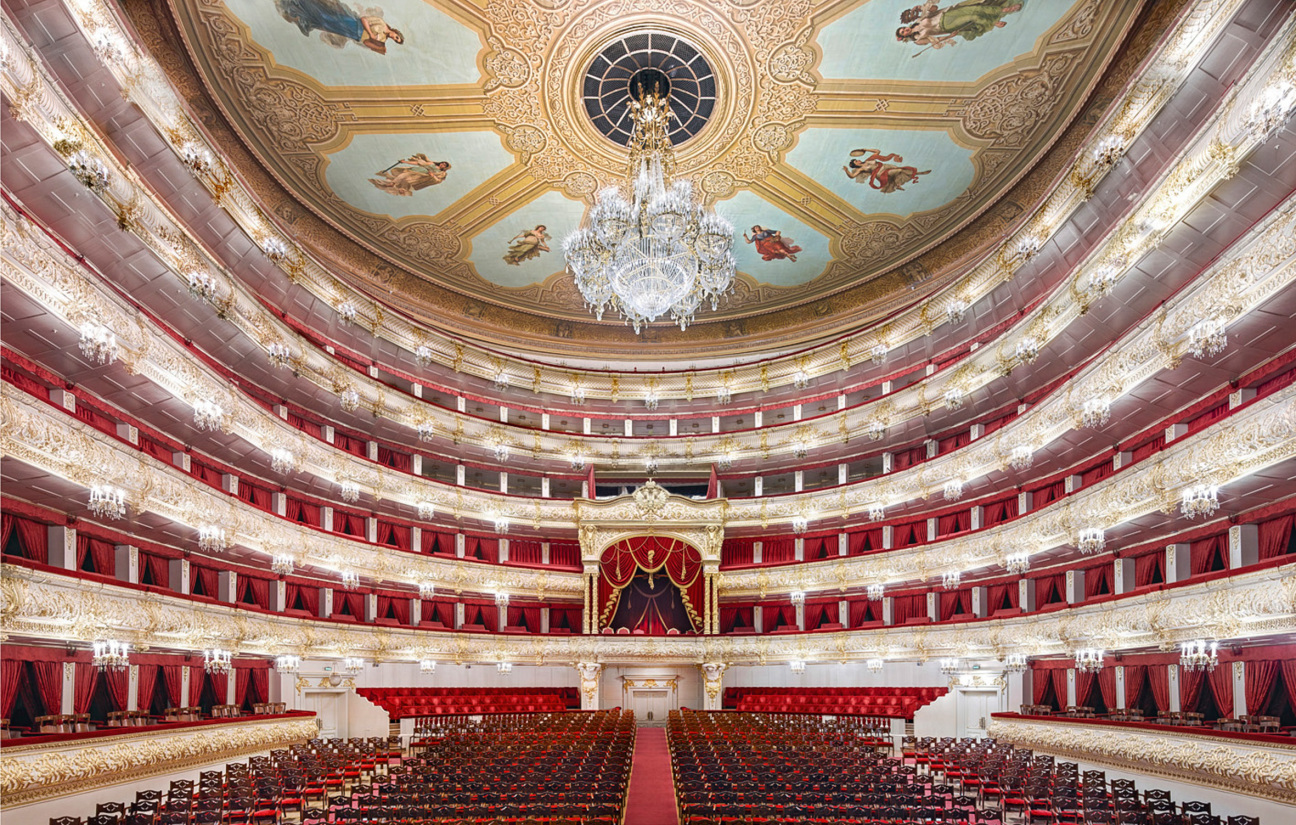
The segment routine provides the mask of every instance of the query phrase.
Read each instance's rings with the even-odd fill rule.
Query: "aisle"
[[[633,758],[625,821],[625,825],[678,825],[674,788],[671,774],[669,753],[665,729],[660,727],[639,727],[636,732],[636,741]]]

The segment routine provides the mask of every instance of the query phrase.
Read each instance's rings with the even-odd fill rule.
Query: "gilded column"
[[[712,576],[709,570],[705,570],[704,575],[703,631],[704,635],[711,635],[714,631],[712,620]]]

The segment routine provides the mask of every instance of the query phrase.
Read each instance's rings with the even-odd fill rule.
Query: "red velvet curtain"
[[[1201,575],[1210,571],[1224,537],[1219,535],[1209,537],[1190,543],[1191,575]]]
[[[543,563],[542,546],[540,542],[520,541],[510,541],[509,548],[509,557],[511,562],[521,564],[538,565]]]
[[[574,543],[556,543],[550,543],[550,565],[557,567],[580,568],[581,561],[579,545]]]
[[[0,717],[11,718],[11,712],[15,702],[24,673],[24,661],[4,659],[0,661]]]
[[[1065,708],[1069,703],[1068,688],[1068,669],[1064,668],[1058,668],[1051,671],[1051,677],[1053,685],[1055,698],[1059,708]]]
[[[141,557],[149,572],[155,586],[166,588],[170,587],[170,577],[169,558],[158,555],[141,553]]]
[[[186,666],[182,665],[166,665],[161,667],[163,677],[169,701],[171,707],[182,707],[187,705],[186,698],[183,694],[183,676]]]
[[[1180,667],[1179,672],[1180,702],[1180,711],[1185,712],[1195,712],[1199,702],[1205,673],[1198,671],[1189,671]]]
[[[253,669],[245,667],[234,667],[235,681],[235,704],[241,708],[244,704],[251,679]]]
[[[120,711],[129,710],[130,689],[130,669],[121,670],[109,669],[103,672],[113,710]],[[78,664],[78,668],[83,667]]]
[[[1089,599],[1102,594],[1111,593],[1113,588],[1114,570],[1112,563],[1107,563],[1085,569],[1085,598]]]
[[[255,668],[251,670],[251,681],[252,701],[269,702],[269,693],[268,689],[269,681],[269,668]]]
[[[190,676],[190,680],[188,700],[188,706],[198,706],[200,701],[204,681],[205,671],[203,666],[190,666],[189,670]],[[217,704],[223,704],[223,695],[217,692]]]
[[[874,602],[867,600],[856,600],[849,603],[849,614],[850,628],[858,627],[866,622],[880,620],[881,602]]]
[[[775,605],[763,605],[762,610],[762,631],[768,633],[780,628],[797,627],[795,608],[790,604],[777,604]]]
[[[88,539],[88,545],[95,573],[107,576],[115,576],[115,546],[110,542],[99,539]]]
[[[1104,667],[1097,675],[1098,684],[1103,699],[1103,703],[1109,711],[1116,709],[1117,705],[1115,669],[1112,667]]]
[[[44,524],[16,516],[14,520],[14,528],[17,532],[19,542],[23,547],[27,558],[42,563],[48,563],[48,527]]]
[[[1163,551],[1155,551],[1135,558],[1135,583],[1138,588],[1152,584],[1158,573],[1164,582],[1164,569],[1165,555]]]
[[[300,585],[299,595],[304,609],[308,611],[311,616],[318,616],[320,607],[320,589],[312,585]]]
[[[1147,669],[1146,665],[1125,665],[1124,669],[1125,681],[1125,704],[1127,708],[1132,707],[1139,698],[1142,691]]]
[[[603,606],[599,612],[599,627],[606,626],[615,612],[622,589],[628,585],[638,569],[650,573],[664,572],[681,593],[684,605],[695,630],[700,630],[702,626],[701,614],[704,585],[700,555],[693,547],[675,539],[647,536],[620,541],[605,550],[600,558],[599,604]]]
[[[1280,662],[1280,668],[1287,697],[1290,707],[1296,708],[1296,659],[1285,659]]]
[[[1251,715],[1263,714],[1268,706],[1270,697],[1279,668],[1279,660],[1261,660],[1259,661],[1245,661],[1244,669],[1245,696],[1247,713]],[[1222,666],[1217,670],[1224,670],[1226,666]]]
[[[960,596],[963,591],[958,591],[948,592],[940,592],[938,596],[939,606],[939,612],[938,614],[940,621],[946,621],[954,616],[959,603]]]
[[[1220,717],[1232,717],[1234,708],[1234,697],[1232,673],[1232,667],[1225,663],[1208,674],[1207,681],[1219,713]],[[1247,667],[1249,671],[1251,663],[1247,662]]]
[[[1155,705],[1159,712],[1165,712],[1170,710],[1169,683],[1169,676],[1167,667],[1163,665],[1149,665],[1146,669],[1146,678],[1151,689]]]
[[[137,702],[139,710],[149,712],[156,686],[156,682],[161,665],[140,664],[138,670]]]
[[[422,615],[420,621],[424,623],[430,623],[439,622],[447,628],[454,628],[454,610],[453,603],[445,602],[422,601]]]
[[[77,714],[83,714],[88,712],[91,704],[100,673],[97,667],[87,663],[76,663],[74,671],[74,691],[73,712]]]
[[[762,564],[774,564],[790,562],[795,560],[795,539],[789,538],[765,538],[762,544]]]
[[[212,685],[214,697],[214,703],[220,705],[228,704],[226,700],[229,683],[229,674],[214,672],[209,675]]]
[[[60,714],[62,710],[63,672],[63,663],[55,661],[34,661],[30,663],[34,671],[36,689],[45,711],[44,715]]]
[[[1084,672],[1077,669],[1075,673],[1076,695],[1076,706],[1086,706],[1094,684],[1095,674],[1091,672]],[[1109,670],[1108,667],[1103,670]]]
[[[1035,668],[1033,671],[1033,703],[1037,705],[1042,704],[1044,699],[1047,695],[1049,687],[1051,684],[1051,671]]]
[[[1258,556],[1260,560],[1266,560],[1286,554],[1296,516],[1290,514],[1260,523],[1258,527]]]

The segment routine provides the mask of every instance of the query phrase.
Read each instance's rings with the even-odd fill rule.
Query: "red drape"
[[[210,674],[215,703],[222,705],[227,704],[226,700],[228,688],[228,674],[214,672]]]
[[[1204,678],[1204,673],[1200,671],[1189,671],[1179,668],[1180,708],[1181,712],[1195,712],[1199,702]]]
[[[5,659],[0,661],[0,717],[11,718],[11,714],[24,673],[24,661]]]
[[[170,586],[169,558],[158,555],[141,553],[142,564],[149,572],[155,586],[166,588]]]
[[[1087,706],[1089,697],[1092,691],[1095,675],[1093,672],[1084,672],[1077,669],[1075,673],[1076,695],[1076,706]]]
[[[189,666],[190,681],[187,706],[198,706],[201,696],[205,672],[203,666]],[[223,703],[223,701],[218,701],[218,703]]]
[[[1113,592],[1114,566],[1110,563],[1103,564],[1085,569],[1085,598],[1089,599],[1099,595]]]
[[[245,701],[250,683],[253,670],[245,667],[241,668],[234,668],[235,678],[235,704],[241,707]]]
[[[790,538],[765,538],[762,543],[762,564],[773,564],[795,561],[795,540]]]
[[[556,567],[579,568],[581,564],[579,544],[573,543],[556,543],[550,543],[550,565]]]
[[[1051,682],[1051,671],[1036,668],[1033,671],[1033,703],[1037,705],[1042,704],[1048,692]]]
[[[19,541],[23,548],[27,558],[43,563],[48,563],[48,530],[47,525],[17,516],[14,520],[14,528],[17,532]]]
[[[1170,711],[1169,680],[1168,667],[1161,665],[1148,665],[1146,671],[1146,679],[1151,689],[1155,705],[1159,712]]]
[[[1068,683],[1067,675],[1069,669],[1062,668],[1058,668],[1051,671],[1051,677],[1053,685],[1055,698],[1059,708],[1065,708],[1069,703],[1069,699],[1067,687]]]
[[[542,563],[543,556],[541,543],[532,541],[509,541],[509,561],[520,564],[538,565]]]
[[[251,682],[252,702],[269,702],[269,693],[268,689],[269,681],[269,668],[256,668],[251,670]]]
[[[1290,707],[1296,708],[1296,659],[1286,659],[1281,661],[1280,668],[1287,697]]]
[[[1232,673],[1232,666],[1225,664],[1216,668],[1216,670],[1208,674],[1207,681],[1219,713],[1220,717],[1232,717],[1234,708],[1234,697]],[[1249,671],[1251,663],[1246,663]]]
[[[301,585],[299,592],[301,602],[305,610],[309,612],[311,616],[318,616],[320,607],[320,588],[310,585]]]
[[[129,669],[122,670],[110,669],[105,671],[103,675],[105,679],[113,710],[121,711],[129,709],[130,689],[130,673]],[[83,665],[78,665],[79,670]]]
[[[952,592],[942,592],[938,594],[939,606],[939,617],[940,621],[946,621],[953,617],[959,602],[960,596],[962,591],[954,591]]]
[[[143,664],[138,666],[137,700],[139,709],[148,712],[150,708],[155,690],[157,677],[161,666],[157,665]]]
[[[63,670],[63,663],[55,661],[34,661],[30,663],[34,672],[36,689],[45,711],[44,715],[60,714],[62,710]]]
[[[1258,528],[1258,555],[1260,560],[1264,560],[1277,557],[1286,553],[1296,516],[1291,514],[1259,523]]]
[[[776,605],[763,605],[762,610],[762,631],[768,633],[780,628],[797,626],[795,608],[790,604],[778,604]]]
[[[1142,691],[1147,669],[1146,665],[1125,665],[1124,669],[1125,681],[1125,704],[1127,708],[1132,707],[1139,698]]]
[[[681,592],[683,603],[695,630],[702,628],[701,612],[704,586],[700,554],[693,547],[677,540],[652,536],[622,540],[603,552],[600,561],[599,603],[603,606],[599,613],[599,627],[606,626],[615,612],[622,589],[630,583],[638,569],[652,574],[664,571],[670,580]]]
[[[161,667],[169,702],[171,707],[182,707],[187,705],[186,698],[182,693],[183,685],[183,675],[186,665],[166,665]]]
[[[1135,585],[1141,587],[1153,584],[1159,573],[1164,582],[1164,570],[1165,554],[1161,551],[1144,554],[1135,559]]]
[[[1221,544],[1226,537],[1220,535],[1216,535],[1190,543],[1191,575],[1201,575],[1210,572]]]
[[[1109,711],[1115,709],[1117,705],[1115,669],[1112,667],[1104,667],[1097,675],[1098,684],[1103,700],[1104,704]]]
[[[1251,715],[1263,714],[1268,706],[1271,692],[1279,669],[1279,661],[1275,660],[1245,661],[1244,670],[1245,696],[1247,713]],[[1226,666],[1220,666],[1219,670],[1224,670]]]
[[[88,712],[91,704],[100,673],[97,667],[87,663],[76,663],[74,671],[74,691],[73,712],[77,714],[83,714]]]

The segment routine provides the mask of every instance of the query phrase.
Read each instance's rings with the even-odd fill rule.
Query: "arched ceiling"
[[[983,249],[1029,207],[1032,191],[1012,191],[1035,168],[1037,193],[1053,174],[1039,162],[1080,112],[1143,4],[1074,0],[970,0],[925,8],[894,0],[388,0],[381,9],[343,0],[171,0],[176,22],[202,84],[257,160],[235,166],[266,198],[266,211],[364,291],[418,318],[489,341],[545,353],[658,357],[749,352],[804,342],[881,316],[941,283],[974,251]],[[706,101],[677,146],[679,169],[736,228],[737,292],[684,333],[664,322],[638,338],[614,318],[596,324],[564,269],[560,241],[578,226],[594,192],[623,176],[625,152],[590,115],[609,105],[598,80],[650,59],[670,63]],[[902,21],[916,16],[932,32],[926,44],[902,39]],[[780,231],[786,245],[745,241],[757,226]]]

